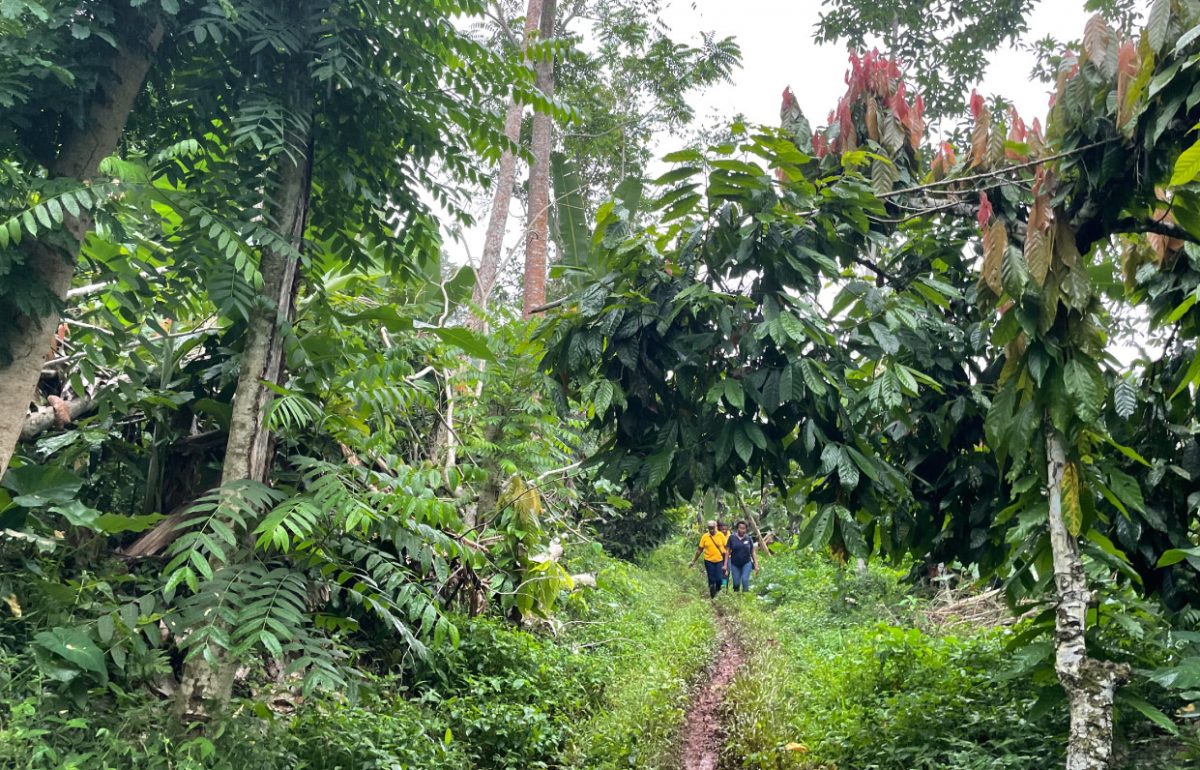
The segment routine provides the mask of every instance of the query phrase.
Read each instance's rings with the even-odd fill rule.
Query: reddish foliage
[[[985,110],[985,103],[983,97],[973,89],[969,101],[969,106],[972,117],[977,124]]]
[[[1134,80],[1140,67],[1140,63],[1137,51],[1132,41],[1127,39],[1121,43],[1118,53],[1116,99],[1117,103],[1117,119],[1118,127],[1122,127],[1130,120],[1130,109],[1126,104],[1129,84]]]
[[[790,86],[786,86],[782,95],[782,110],[790,110],[798,106],[796,98]]]
[[[847,90],[828,119],[828,126],[837,126],[837,137],[831,141],[826,140],[821,152],[843,152],[855,149],[865,138],[880,142],[884,117],[882,110],[890,111],[914,148],[919,145],[925,129],[923,114],[924,106],[918,95],[915,104],[909,104],[898,61],[874,49],[865,53],[852,52],[849,57],[849,68],[845,75]],[[863,125],[855,124],[855,114]]]
[[[1027,142],[1028,130],[1024,122],[1014,108],[1010,108],[1010,126],[1007,141],[1011,143],[1020,144]],[[1005,157],[1010,160],[1026,160],[1029,154],[1012,148],[1005,148]]]
[[[993,213],[993,208],[986,192],[980,192],[980,204],[977,216],[977,221],[981,229],[985,229],[992,217]]]

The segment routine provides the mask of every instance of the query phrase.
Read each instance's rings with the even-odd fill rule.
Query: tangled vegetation
[[[652,139],[693,129],[692,92],[731,77],[741,60],[737,41],[709,32],[677,41],[660,0],[0,0],[0,737],[0,766],[20,768],[672,768],[681,728],[732,634],[747,654],[722,702],[726,768],[1163,768],[1196,761],[1200,670],[1200,370],[1200,5],[1195,0],[1097,1],[1078,41],[1025,41],[1030,3],[829,2],[819,38],[888,44],[850,53],[845,94],[818,126],[786,88],[778,127],[733,122],[666,156],[652,181]],[[753,594],[704,599],[683,534],[716,517],[745,519],[765,557]],[[1021,116],[1002,99],[970,91],[996,46],[1016,39],[1031,49],[1053,98],[1045,116]],[[996,603],[985,622],[933,623],[929,595],[951,579],[957,592]],[[491,199],[483,250],[467,245],[484,199]],[[519,248],[506,241],[514,197],[525,205]]]

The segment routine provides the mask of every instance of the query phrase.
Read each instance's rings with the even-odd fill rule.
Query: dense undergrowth
[[[1019,644],[1024,625],[997,628],[960,625],[950,633],[926,633],[917,623],[926,601],[914,594],[900,572],[872,565],[864,576],[837,566],[829,557],[793,551],[763,559],[755,597],[730,597],[728,602],[747,653],[747,661],[731,686],[725,706],[728,734],[722,767],[743,770],[790,768],[838,768],[844,770],[1032,770],[1063,765],[1068,719],[1063,701],[1038,696],[1056,688],[1050,671],[1025,665]],[[1161,769],[1187,766],[1186,751],[1134,714],[1118,723],[1120,767]]]
[[[715,632],[712,615],[693,580],[673,566],[685,557],[676,545],[652,554],[644,567],[618,561],[597,550],[583,549],[568,558],[572,569],[595,573],[597,586],[571,592],[553,620],[524,632],[497,618],[460,619],[460,645],[444,645],[424,660],[410,661],[403,674],[371,673],[353,698],[290,699],[297,704],[285,714],[271,709],[283,701],[266,696],[245,698],[200,737],[176,734],[164,700],[143,690],[125,692],[114,685],[94,688],[81,703],[60,698],[53,683],[39,676],[30,656],[9,651],[0,665],[11,674],[0,678],[0,767],[13,769],[266,770],[301,768],[316,770],[393,770],[571,768],[663,767],[686,705],[689,683],[706,663]]]

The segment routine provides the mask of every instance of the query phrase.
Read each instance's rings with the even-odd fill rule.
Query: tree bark
[[[545,304],[545,292],[549,227],[550,189],[550,164],[553,141],[551,115],[537,111],[532,118],[531,146],[533,161],[530,169],[526,237],[526,245],[523,300],[524,317],[532,316],[537,308]],[[554,89],[554,57],[546,57],[535,65],[536,85],[548,100],[552,98]],[[553,36],[556,11],[556,0],[545,0],[541,15],[540,34],[543,40]]]
[[[164,33],[163,25],[157,18],[152,21],[128,8],[122,8],[134,33],[127,39],[139,41],[134,45],[124,42],[113,51],[109,74],[96,88],[83,125],[67,130],[58,154],[48,169],[49,175],[85,181],[95,176],[101,160],[116,151],[118,143]],[[0,478],[4,475],[13,455],[37,387],[43,363],[51,349],[51,341],[59,323],[59,312],[52,312],[43,316],[19,316],[13,320],[12,361],[0,371]],[[82,210],[79,217],[66,216],[65,230],[71,237],[69,246],[60,247],[29,238],[23,245],[28,263],[37,279],[60,303],[66,299],[82,242],[92,227],[92,217]]]
[[[250,317],[232,409],[221,480],[222,485],[241,480],[267,481],[273,454],[273,438],[265,423],[265,414],[274,394],[262,382],[281,383],[284,372],[284,340],[287,326],[293,321],[298,280],[298,264],[288,250],[266,247],[260,256],[261,291]],[[294,116],[302,116],[303,127],[291,121],[285,139],[292,152],[280,153],[266,197],[270,225],[296,252],[302,249],[311,192],[313,95],[305,58],[295,56],[287,65],[285,80],[287,108]],[[235,667],[225,651],[218,650],[209,659],[194,653],[185,662],[175,703],[176,711],[187,720],[206,719],[214,708],[222,708],[231,697]]]
[[[481,311],[485,310],[499,271],[499,267],[516,178],[517,158],[515,152],[505,151],[500,159],[495,190],[472,301]],[[541,24],[543,0],[528,0],[522,43],[522,55]],[[514,96],[507,107],[505,125],[505,135],[514,145],[519,143],[523,106]],[[484,328],[485,322],[482,314],[471,318],[470,325],[479,332]]]
[[[1070,725],[1066,770],[1107,770],[1112,752],[1112,710],[1117,686],[1129,676],[1125,666],[1088,658],[1085,641],[1086,615],[1090,598],[1077,539],[1068,528],[1062,509],[1063,474],[1066,463],[1066,451],[1060,434],[1050,425],[1047,417],[1046,447],[1047,451],[1049,524],[1056,595],[1055,648],[1055,669],[1069,703]]]

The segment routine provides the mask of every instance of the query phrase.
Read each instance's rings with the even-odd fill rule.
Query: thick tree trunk
[[[294,316],[299,267],[290,252],[269,247],[262,252],[259,265],[264,285],[250,316],[233,403],[221,484],[248,479],[260,482],[267,481],[273,455],[273,438],[265,423],[265,415],[273,394],[262,382],[281,383],[284,371],[284,335]],[[293,152],[280,154],[266,197],[270,225],[297,251],[302,249],[311,192],[312,149],[311,138],[312,91],[306,61],[298,57],[289,64],[286,76],[288,107],[291,114],[305,117],[303,127],[295,126],[284,136]],[[235,667],[222,650],[208,660],[195,653],[185,662],[175,705],[179,714],[187,720],[206,719],[214,708],[225,706],[231,696]]]
[[[151,64],[151,59],[163,39],[163,26],[158,20],[151,22],[126,7],[122,9],[132,26],[145,27],[126,39],[138,41],[134,45],[122,44],[113,52],[109,74],[96,89],[84,125],[67,131],[58,155],[49,168],[50,176],[89,180],[96,174],[100,161],[114,152]],[[59,323],[59,314],[54,312],[44,316],[20,316],[13,320],[12,361],[0,370],[0,478],[5,474],[26,421],[29,406],[33,399],[44,361],[51,349],[51,341]],[[23,246],[28,262],[37,278],[60,302],[65,300],[74,272],[80,246],[93,224],[87,211],[77,217],[66,217],[65,230],[71,237],[67,246],[54,246],[42,241],[28,240]]]
[[[538,112],[533,115],[531,145],[533,161],[530,169],[526,237],[523,307],[525,317],[532,315],[535,309],[545,304],[545,292],[549,227],[550,189],[550,163],[553,144],[552,120],[549,114]],[[554,95],[554,57],[547,57],[535,64],[536,84],[548,100]],[[544,40],[553,36],[556,11],[556,0],[546,0],[542,10],[540,34]]]
[[[473,303],[481,309],[485,309],[498,275],[504,240],[516,180],[517,158],[515,153],[507,151],[502,154],[499,164],[495,190],[473,296]],[[539,27],[542,15],[543,0],[528,0],[523,37],[521,44],[523,53]],[[505,135],[514,144],[519,144],[523,107],[514,97],[508,105],[505,123]],[[471,326],[477,330],[482,330],[485,324],[482,315],[471,319]]]
[[[1067,454],[1061,436],[1047,421],[1047,446],[1049,523],[1056,595],[1055,669],[1069,702],[1070,728],[1066,770],[1107,770],[1112,752],[1113,731],[1112,712],[1116,688],[1129,675],[1123,666],[1088,658],[1085,642],[1086,614],[1090,597],[1077,539],[1068,529],[1062,506],[1063,477]]]

